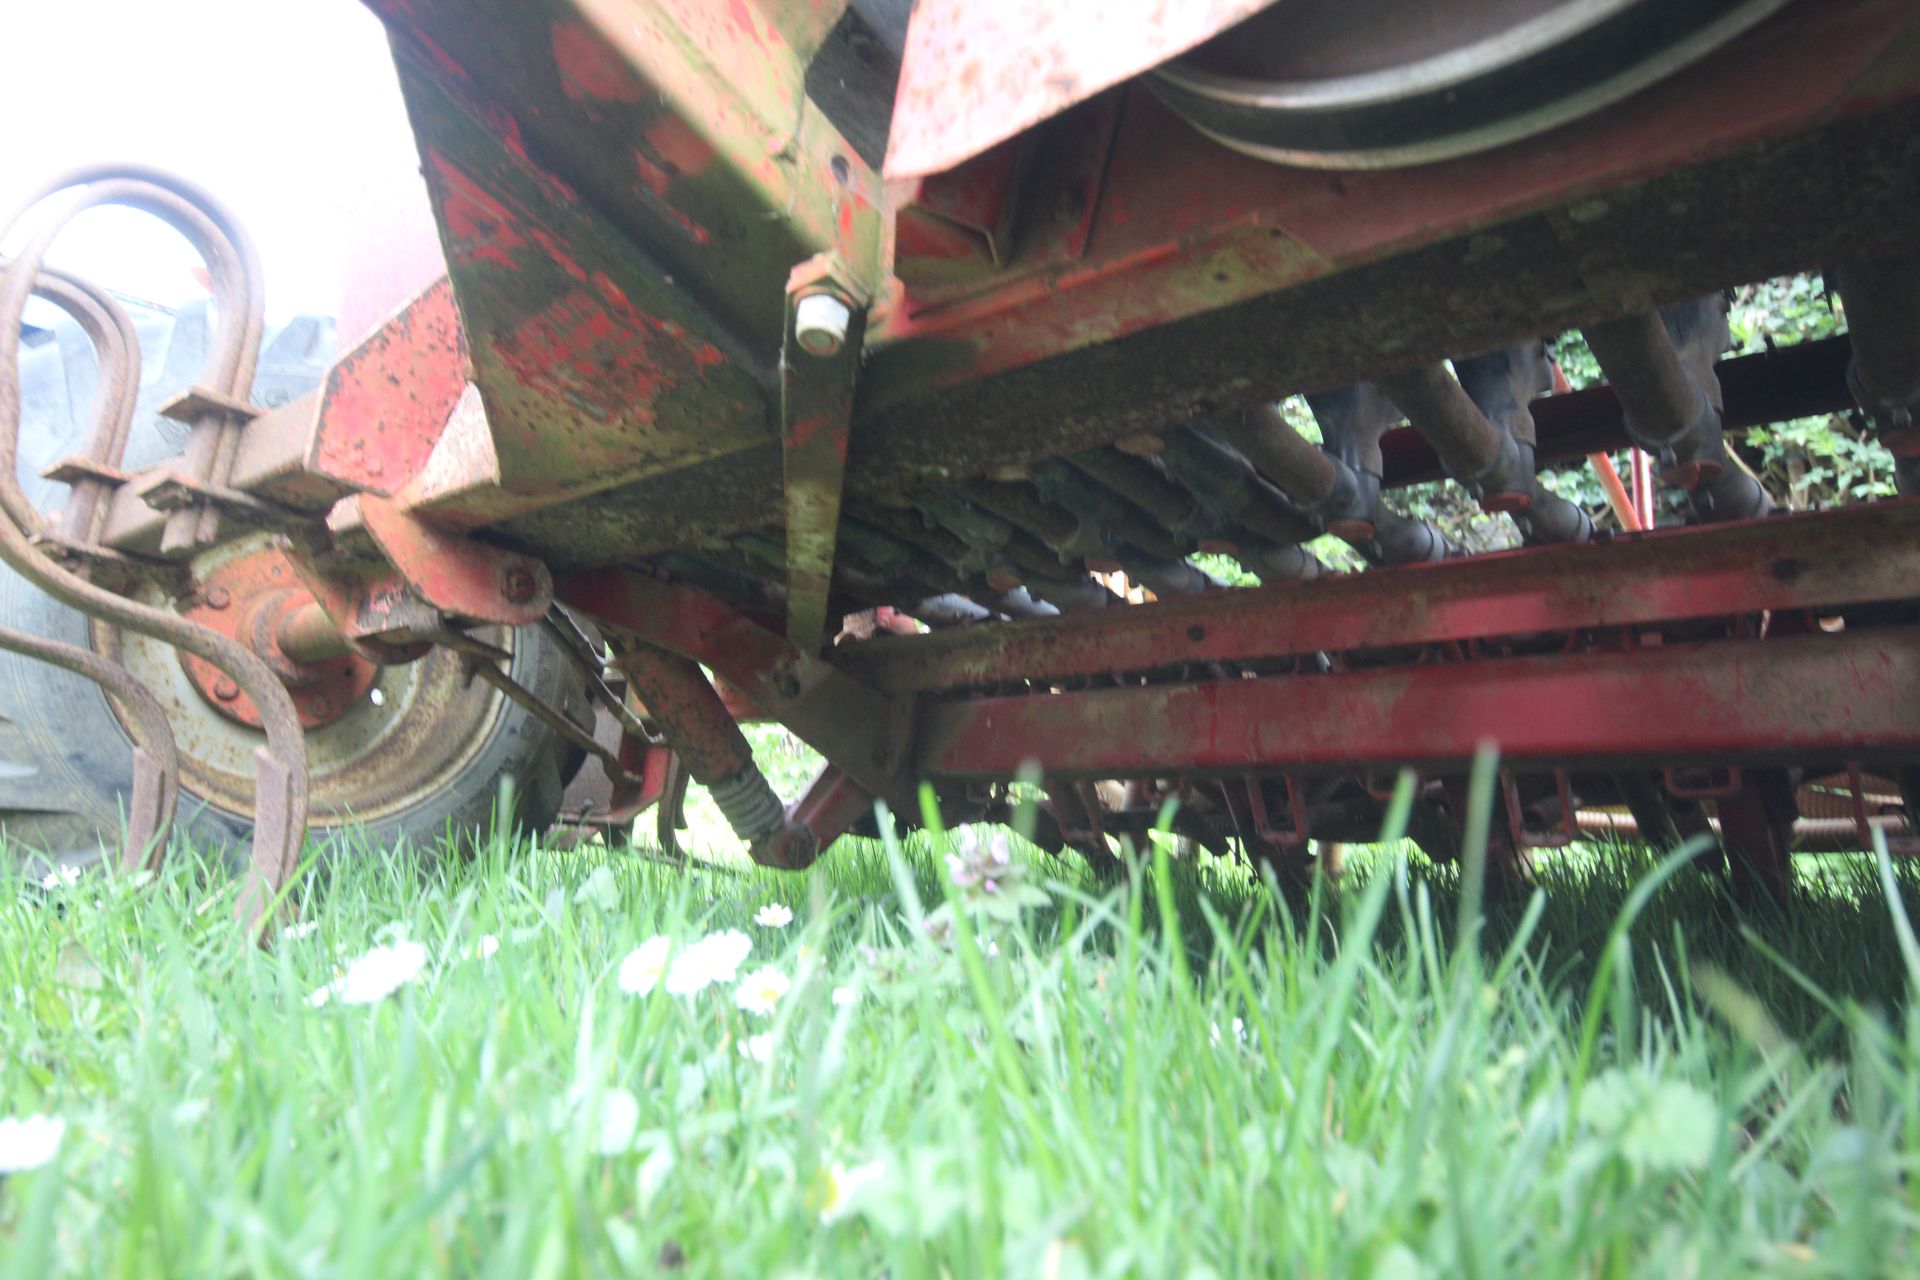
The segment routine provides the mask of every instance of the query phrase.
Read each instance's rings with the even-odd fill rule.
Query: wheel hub
[[[315,598],[300,583],[287,556],[276,548],[265,548],[227,560],[205,577],[187,618],[240,640],[266,661],[288,688],[302,725],[311,729],[337,721],[371,692],[381,674],[379,665],[351,651],[327,624]],[[226,718],[252,729],[262,726],[258,708],[230,676],[202,658],[181,651],[180,663],[192,684],[209,706]]]

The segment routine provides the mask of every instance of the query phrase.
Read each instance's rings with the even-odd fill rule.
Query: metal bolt
[[[534,574],[526,568],[516,565],[505,570],[502,580],[502,591],[507,600],[514,603],[524,603],[534,598],[538,589],[538,584]]]
[[[223,677],[216,682],[213,690],[216,698],[223,701],[231,701],[237,698],[240,692],[239,687],[232,679]]]
[[[846,302],[830,293],[814,293],[801,298],[795,309],[795,336],[800,347],[812,356],[825,357],[837,354],[845,343],[852,314]]]
[[[206,606],[214,610],[225,609],[230,603],[231,597],[229,592],[225,587],[215,584],[206,587],[203,593],[203,600]]]

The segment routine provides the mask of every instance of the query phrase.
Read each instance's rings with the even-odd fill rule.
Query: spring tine
[[[164,852],[163,822],[170,825],[171,813],[162,811],[161,800],[167,781],[159,761],[142,747],[134,746],[132,756],[133,768],[127,815],[127,827],[121,860],[122,869],[130,872],[144,869],[156,871]]]
[[[264,948],[271,940],[278,895],[292,876],[304,833],[304,821],[295,826],[296,801],[304,809],[305,794],[296,797],[295,772],[263,746],[253,750],[256,770],[254,827],[249,869],[244,881],[236,910],[256,942]]]
[[[60,217],[35,234],[0,275],[0,514],[0,559],[57,600],[88,615],[173,644],[229,673],[260,710],[268,746],[255,754],[261,766],[257,779],[253,877],[268,877],[266,886],[250,885],[240,902],[249,924],[265,930],[266,904],[281,888],[306,829],[308,790],[304,736],[291,697],[272,669],[246,646],[178,615],[110,592],[49,558],[35,542],[46,523],[21,489],[16,474],[21,405],[18,377],[20,325],[28,295],[34,291],[49,246],[65,222],[84,208],[118,202],[153,213],[183,232],[206,257],[215,277],[220,324],[207,381],[219,392],[243,394],[251,382],[260,333],[259,280],[250,246],[226,213],[191,186],[150,170],[124,166],[95,168],[49,186],[42,194],[84,183]],[[189,441],[188,465],[202,478],[223,479],[218,460],[232,453],[226,436],[196,429]],[[201,512],[187,542],[203,541],[212,534],[210,513]],[[114,369],[101,368],[103,390],[126,375],[126,360]],[[263,902],[257,890],[271,889]],[[124,440],[124,430],[107,436]]]
[[[134,748],[134,792],[129,808],[121,862],[123,870],[158,869],[165,852],[178,796],[178,753],[167,715],[154,695],[121,665],[90,650],[10,628],[0,626],[0,647],[62,667],[97,683],[121,703],[136,726],[139,741]]]

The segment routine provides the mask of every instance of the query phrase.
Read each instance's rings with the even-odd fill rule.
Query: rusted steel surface
[[[344,490],[391,496],[422,469],[467,384],[467,349],[450,282],[442,279],[410,302],[334,365],[326,378],[303,470],[337,481]]]
[[[874,810],[874,797],[847,773],[833,764],[826,764],[810,782],[806,791],[793,807],[792,819],[809,829],[822,850]]]
[[[236,640],[260,656],[287,687],[302,726],[310,728],[329,723],[350,711],[371,689],[379,677],[379,665],[351,651],[301,581],[290,559],[281,549],[267,548],[227,559],[202,579],[185,618]],[[180,661],[190,680],[211,708],[233,721],[256,729],[263,725],[259,708],[230,676],[203,658],[184,652]],[[307,642],[307,652],[314,653],[314,631],[331,632],[337,646],[306,661],[296,657],[282,644],[288,623],[298,620],[292,634]]]
[[[771,349],[780,332],[783,283],[791,267],[822,251],[837,251],[864,280],[877,267],[879,179],[803,94],[806,63],[822,23],[838,16],[840,5],[751,0],[726,5],[684,0],[630,4],[615,0],[481,0],[369,0],[392,33],[422,148],[440,148],[451,120],[421,118],[415,88],[425,80],[447,87],[505,151],[533,159],[565,181],[547,192],[551,201],[590,204],[648,248],[662,270],[683,281],[699,280],[722,327]]]
[[[788,639],[803,651],[815,652],[827,641],[828,599],[831,590],[848,454],[848,431],[866,324],[866,300],[856,294],[830,256],[820,256],[796,267],[786,286],[789,305],[782,347],[781,435],[785,489],[785,539]]]
[[[694,589],[630,571],[593,570],[567,576],[556,585],[556,596],[568,607],[599,622],[605,632],[620,633],[704,664],[875,794],[906,813],[916,801],[905,758],[912,727],[912,701],[887,696],[851,678],[826,661],[796,648],[776,631]]]
[[[686,762],[694,779],[706,785],[737,774],[753,765],[751,747],[696,662],[646,645],[621,648],[615,659],[650,717],[661,726],[676,753]]]
[[[901,70],[886,167],[890,180],[946,171],[1097,93],[1184,52],[1231,25],[1269,6],[1274,0],[1205,0],[1197,4],[1164,0],[1061,0],[1038,6],[1014,0],[919,0],[914,7]]]
[[[1840,757],[1886,758],[1920,749],[1920,637],[1909,627],[1759,641],[1740,641],[1053,694],[984,698],[928,708],[918,771],[931,778],[1009,777],[1027,760],[1045,761],[1050,774],[1107,778],[1152,774],[1174,760],[1193,770],[1299,769],[1463,763],[1483,741],[1498,743],[1503,760],[1551,763]]]
[[[453,617],[528,626],[545,615],[553,596],[550,570],[536,558],[448,534],[407,512],[392,501],[364,494],[355,500],[362,523],[390,564],[427,604]]]
[[[1103,613],[1008,624],[991,629],[886,638],[835,656],[848,672],[877,688],[895,692],[952,690],[1162,669],[1183,664],[1247,661],[1291,655],[1408,646],[1776,611],[1827,608],[1920,596],[1920,501],[1901,501],[1704,528],[1672,529],[1584,545],[1547,547],[1337,576],[1311,582],[1207,594]]]
[[[1391,362],[1409,364],[1494,347],[1618,311],[1629,289],[1673,298],[1863,252],[1916,234],[1907,210],[1920,203],[1920,110],[1902,106],[1867,121],[1849,121],[1608,193],[1604,214],[1583,222],[1560,213],[1524,218],[1491,233],[1324,275],[1234,307],[1191,302],[1155,329],[1096,345],[1058,342],[1044,327],[1053,294],[1030,296],[1016,323],[981,314],[980,325],[1030,338],[1036,349],[1073,348],[1045,363],[942,389],[939,381],[970,366],[966,343],[900,342],[876,348],[868,361],[853,425],[847,491],[850,501],[993,470],[1013,458],[1067,454],[1209,411],[1372,375]],[[575,565],[680,543],[688,534],[756,528],[778,509],[779,448],[770,440],[716,464],[606,492],[590,511],[569,510],[511,522],[502,529],[526,546],[553,547]],[[1542,461],[1564,461],[1624,442],[1609,408],[1604,441],[1587,434]],[[1437,478],[1438,468],[1423,449],[1413,471],[1400,470],[1401,436],[1389,436],[1389,482]],[[1125,287],[1141,296],[1162,299],[1154,277],[1165,257],[1142,257]],[[1688,253],[1649,272],[1650,242],[1688,242]],[[1543,446],[1560,449],[1551,399],[1535,407]],[[1212,190],[1204,175],[1171,176],[1166,190]]]
[[[464,524],[510,516],[757,445],[778,449],[776,365],[786,278],[794,264],[829,251],[865,297],[879,282],[878,180],[799,89],[820,17],[801,6],[575,3],[458,5],[427,0],[382,0],[374,5],[393,31],[398,62],[492,431],[499,482],[445,508]]]

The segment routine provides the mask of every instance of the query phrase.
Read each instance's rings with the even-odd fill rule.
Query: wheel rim
[[[481,680],[470,678],[462,656],[437,648],[413,663],[383,667],[367,695],[338,717],[307,730],[313,825],[320,827],[379,822],[446,795],[449,787],[485,750],[504,713],[506,700]],[[170,645],[94,624],[94,647],[116,658],[155,692],[173,723],[180,754],[183,786],[219,810],[243,817],[250,812],[254,778],[253,753],[265,736],[214,709]],[[203,575],[225,559],[259,550],[259,543],[250,539],[211,553],[194,567]],[[510,627],[475,630],[476,637],[511,651],[515,638]]]
[[[1391,167],[1443,160],[1518,140],[1597,111],[1698,60],[1782,8],[1786,0],[1423,0],[1284,0],[1156,72],[1155,93],[1198,128],[1229,147],[1260,158],[1309,167],[1351,169]]]

